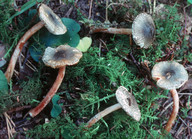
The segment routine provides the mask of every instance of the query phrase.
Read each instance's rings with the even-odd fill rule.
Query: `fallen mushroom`
[[[62,22],[60,18],[47,6],[45,4],[41,4],[39,7],[39,16],[41,20],[40,22],[36,24],[26,32],[23,36],[19,41],[15,49],[10,61],[7,69],[5,73],[7,79],[9,83],[13,74],[14,68],[19,55],[21,52],[24,45],[29,38],[39,30],[43,27],[45,26],[49,31],[50,32],[56,35],[60,35],[65,33],[67,30],[65,26]]]
[[[111,106],[100,112],[93,117],[89,120],[86,127],[90,127],[102,118],[112,112],[117,110],[121,108],[130,116],[137,121],[139,121],[141,117],[141,115],[140,111],[138,107],[138,105],[133,95],[129,92],[128,91],[125,87],[121,86],[116,90],[116,98],[118,102],[118,103]]]
[[[49,66],[53,68],[59,68],[59,71],[56,79],[54,83],[44,99],[40,102],[38,106],[29,111],[29,115],[32,117],[34,117],[40,113],[50,101],[54,95],[57,91],[64,77],[65,73],[66,66],[69,65],[69,66],[77,64],[82,56],[82,52],[75,48],[71,47],[68,45],[61,45],[56,48],[47,47],[44,54],[42,59],[46,66]]]
[[[165,127],[165,131],[170,132],[171,129],[177,116],[177,115],[179,108],[179,99],[176,88],[177,89],[180,88],[188,79],[188,74],[184,67],[180,64],[176,62],[172,61],[163,61],[165,62],[160,62],[154,65],[153,69],[152,70],[152,78],[157,81],[157,85],[161,88],[168,90],[170,90],[173,100],[173,109],[170,117]]]
[[[113,34],[123,34],[128,35],[132,34],[134,40],[136,44],[140,46],[142,48],[148,48],[152,43],[154,39],[155,31],[155,25],[153,20],[151,16],[152,15],[150,15],[146,13],[142,13],[138,15],[137,16],[134,20],[132,25],[132,29],[122,28],[92,28],[90,32],[91,34],[94,33],[101,32]]]

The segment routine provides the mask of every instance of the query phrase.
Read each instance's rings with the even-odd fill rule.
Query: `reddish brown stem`
[[[44,99],[40,102],[38,106],[37,106],[31,110],[29,111],[29,115],[32,117],[34,117],[40,113],[46,106],[50,101],[57,91],[63,79],[65,74],[65,70],[66,66],[63,67],[59,69],[58,75],[53,85],[49,91]]]
[[[16,62],[18,58],[20,53],[21,53],[23,47],[27,40],[40,29],[45,25],[43,21],[40,21],[40,22],[36,24],[25,33],[18,43],[15,49],[10,61],[7,69],[5,73],[5,75],[7,79],[8,82],[10,82],[11,78],[12,77]]]
[[[116,34],[121,34],[128,35],[132,34],[132,29],[122,28],[93,28],[90,30],[90,34],[95,33],[101,32],[105,33]]]
[[[178,94],[176,90],[177,89],[172,89],[174,90],[170,90],[171,96],[172,94],[173,102],[173,109],[170,117],[165,128],[166,131],[169,132],[170,132],[171,129],[177,116],[179,109],[179,99]]]

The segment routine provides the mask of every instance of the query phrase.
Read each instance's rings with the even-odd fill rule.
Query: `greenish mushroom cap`
[[[155,25],[153,20],[151,16],[152,15],[150,15],[146,13],[142,13],[138,15],[137,16],[133,22],[132,27],[132,35],[134,40],[136,44],[140,46],[142,48],[148,48],[152,43],[155,37],[154,38],[155,34]]]
[[[82,52],[75,48],[71,47],[68,45],[61,45],[56,48],[48,47],[47,47],[45,51],[42,59],[45,65],[49,66],[53,68],[58,68],[68,65],[73,65],[78,63],[83,54],[82,53]]]
[[[45,23],[45,27],[49,30],[49,32],[55,35],[61,35],[65,33],[66,33],[67,30],[65,25],[63,24],[61,20],[49,7],[44,4],[41,4],[39,8],[39,17],[41,20],[42,21]]]
[[[156,64],[155,64],[152,70],[152,78],[157,81],[157,85],[162,88],[165,89],[169,90],[176,89],[180,88],[188,79],[188,74],[183,65],[180,64],[174,61],[162,61],[164,62],[160,62]]]
[[[137,121],[139,121],[141,117],[140,109],[139,109],[138,105],[134,96],[129,92],[128,91],[125,87],[121,86],[117,89],[116,94],[116,98],[119,103],[122,107],[123,110],[130,116]]]

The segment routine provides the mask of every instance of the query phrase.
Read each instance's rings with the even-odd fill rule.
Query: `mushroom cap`
[[[134,96],[129,92],[128,91],[125,87],[121,86],[116,90],[116,98],[119,103],[122,107],[123,110],[130,116],[137,121],[139,121],[141,117],[140,109],[139,109],[138,105]]]
[[[150,15],[146,13],[142,13],[138,15],[137,16],[133,22],[132,27],[132,32],[133,38],[136,44],[140,46],[142,48],[148,48],[152,43],[155,37],[154,38],[155,34],[155,25],[153,20],[151,16],[152,15]]]
[[[188,79],[188,74],[183,65],[180,64],[174,61],[162,61],[164,62],[160,62],[156,64],[155,64],[152,70],[152,78],[157,81],[157,85],[162,88],[165,89],[169,90],[176,89],[180,88]]]
[[[68,45],[61,45],[56,48],[48,47],[47,47],[45,51],[42,59],[45,65],[49,66],[53,68],[58,68],[68,65],[73,65],[78,63],[83,54],[82,53],[82,52],[75,48],[71,47]]]
[[[49,31],[50,32],[55,35],[61,35],[65,33],[66,33],[67,30],[65,26],[62,22],[60,18],[47,6],[45,4],[41,4],[39,8],[39,17],[41,20],[42,21],[45,23],[45,26]]]

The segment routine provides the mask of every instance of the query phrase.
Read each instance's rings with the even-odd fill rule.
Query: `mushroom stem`
[[[59,71],[56,79],[53,85],[49,91],[46,96],[40,103],[40,104],[31,110],[29,111],[29,115],[32,117],[34,117],[40,113],[46,106],[50,101],[57,91],[64,77],[65,73],[66,66],[59,68]]]
[[[93,28],[90,30],[90,34],[101,32],[105,33],[116,34],[121,34],[128,35],[132,34],[132,29],[124,28]]]
[[[102,118],[110,113],[119,109],[123,107],[119,104],[121,103],[116,103],[118,104],[115,104],[111,106],[100,112],[93,117],[87,122],[87,126],[86,127],[90,128],[90,127]]]
[[[29,38],[39,30],[45,25],[43,21],[40,21],[40,22],[36,24],[26,32],[23,36],[19,41],[15,49],[10,61],[7,69],[5,73],[5,75],[7,79],[8,82],[10,82],[11,78],[12,77],[16,62],[19,56],[19,55],[21,52],[24,45]]]
[[[171,129],[177,116],[179,108],[179,99],[178,94],[176,90],[177,89],[172,89],[171,91],[170,89],[171,96],[172,94],[173,102],[173,109],[170,117],[166,125],[165,130],[168,132],[170,132]]]

